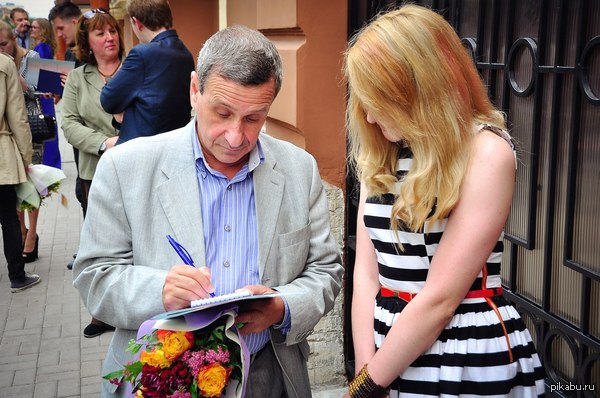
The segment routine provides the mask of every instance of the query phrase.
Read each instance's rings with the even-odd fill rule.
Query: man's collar
[[[168,29],[164,30],[159,33],[155,34],[153,38],[150,41],[150,43],[155,42],[157,42],[163,39],[163,38],[175,35],[176,36],[177,35],[175,30],[173,29]]]
[[[263,163],[265,159],[264,154],[260,140],[257,140],[257,144],[251,151],[249,155],[248,166],[249,173],[251,172],[262,163]],[[193,128],[193,135],[192,139],[193,143],[193,151],[196,162],[200,159],[202,160],[201,164],[202,163],[206,169],[212,170],[206,161],[199,141],[197,129],[197,125],[195,119],[192,124]]]

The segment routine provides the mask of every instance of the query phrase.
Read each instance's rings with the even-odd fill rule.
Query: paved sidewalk
[[[72,287],[72,272],[65,267],[78,248],[80,228],[83,220],[81,208],[74,194],[74,184],[76,172],[72,149],[60,133],[59,138],[64,171],[68,178],[61,183],[61,192],[68,198],[68,207],[63,207],[60,203],[59,195],[54,195],[44,201],[38,221],[39,249],[39,260],[26,265],[26,270],[41,275],[41,284],[19,293],[11,293],[9,289],[10,284],[3,252],[1,258],[0,279],[0,397],[39,398],[70,397],[98,397],[101,365],[112,334],[108,333],[96,338],[88,339],[81,335],[90,318],[82,304],[78,292]]]
[[[68,178],[61,183],[61,192],[68,198],[68,207],[63,207],[57,194],[43,201],[38,222],[39,248],[39,259],[26,265],[26,270],[40,275],[41,283],[20,293],[11,293],[9,289],[10,283],[3,251],[0,257],[0,397],[36,398],[77,397],[91,398],[99,397],[101,365],[113,332],[106,333],[99,337],[89,339],[83,337],[82,331],[91,318],[83,306],[78,293],[72,285],[72,272],[65,267],[78,248],[80,227],[83,221],[82,211],[74,193],[74,184],[76,172],[72,149],[60,132],[59,137],[64,171]],[[342,397],[344,389],[334,388],[315,391],[313,397],[318,398]],[[61,112],[57,108],[58,118]]]

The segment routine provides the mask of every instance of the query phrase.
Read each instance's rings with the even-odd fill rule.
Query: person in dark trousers
[[[31,134],[27,120],[23,93],[15,63],[10,56],[0,53],[0,222],[2,230],[4,254],[8,265],[11,292],[19,292],[37,284],[41,281],[38,275],[25,272],[25,264],[22,255],[23,245],[19,220],[17,214],[17,199],[15,186],[26,181],[26,167],[32,162],[32,147]]]
[[[123,58],[124,49],[120,27],[117,20],[105,10],[93,9],[82,14],[78,21],[75,54],[84,64],[70,72],[64,88],[61,126],[66,139],[70,144],[79,149],[79,171],[83,201],[84,214],[87,219],[88,199],[97,163],[105,150],[115,145],[118,133],[112,125],[112,115],[103,112],[99,101],[100,89],[106,82],[106,78],[118,68]],[[91,322],[83,330],[84,337],[91,338],[113,329],[112,326],[92,317]]]
[[[173,19],[169,3],[165,0],[129,0],[127,10],[131,20],[133,31],[142,43],[132,48],[118,72],[108,80],[101,93],[101,104],[105,111],[115,115],[123,113],[123,118],[116,116],[116,120],[121,122],[118,144],[142,136],[149,136],[179,128],[187,124],[191,118],[191,106],[189,101],[190,75],[194,68],[193,57],[172,27]]]
[[[52,24],[57,37],[63,39],[67,47],[64,54],[64,60],[75,62],[75,68],[83,64],[75,56],[72,50],[75,45],[76,33],[76,27],[77,21],[81,15],[81,9],[76,5],[69,1],[57,5],[50,10],[48,19]],[[81,205],[85,218],[85,209],[83,205],[83,198],[81,188],[81,179],[77,170],[77,174],[75,186],[76,196]],[[74,160],[76,164],[76,167],[79,171],[79,152],[77,148],[73,147]],[[73,255],[73,259],[67,265],[67,269],[72,269],[73,263],[76,255]],[[66,81],[66,75],[61,76],[63,87]]]

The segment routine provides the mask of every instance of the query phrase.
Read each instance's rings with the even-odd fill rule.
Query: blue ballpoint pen
[[[167,238],[169,242],[175,251],[179,256],[184,263],[193,267],[195,267],[193,260],[191,256],[187,250],[170,235],[166,235]],[[210,297],[215,297],[214,293],[209,293]]]

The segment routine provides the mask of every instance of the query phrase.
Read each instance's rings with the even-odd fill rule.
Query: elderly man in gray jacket
[[[314,158],[303,150],[261,132],[270,107],[281,85],[281,60],[273,44],[258,31],[238,26],[222,30],[209,39],[200,52],[197,72],[192,73],[190,97],[197,116],[184,128],[152,137],[139,138],[110,149],[102,156],[95,175],[78,255],[74,267],[74,281],[91,315],[117,327],[104,363],[103,374],[117,370],[133,358],[124,350],[142,322],[160,312],[188,307],[191,300],[207,297],[211,293],[224,294],[245,286],[256,294],[278,291],[284,296],[251,302],[238,315],[235,321],[246,324],[241,330],[253,357],[245,397],[310,397],[311,393],[306,365],[308,353],[307,337],[321,317],[330,310],[339,291],[342,271],[339,250],[330,232],[328,206],[324,188]],[[172,234],[190,253],[197,268],[184,265],[165,237]],[[104,381],[102,396],[126,396],[129,386],[116,386]]]

